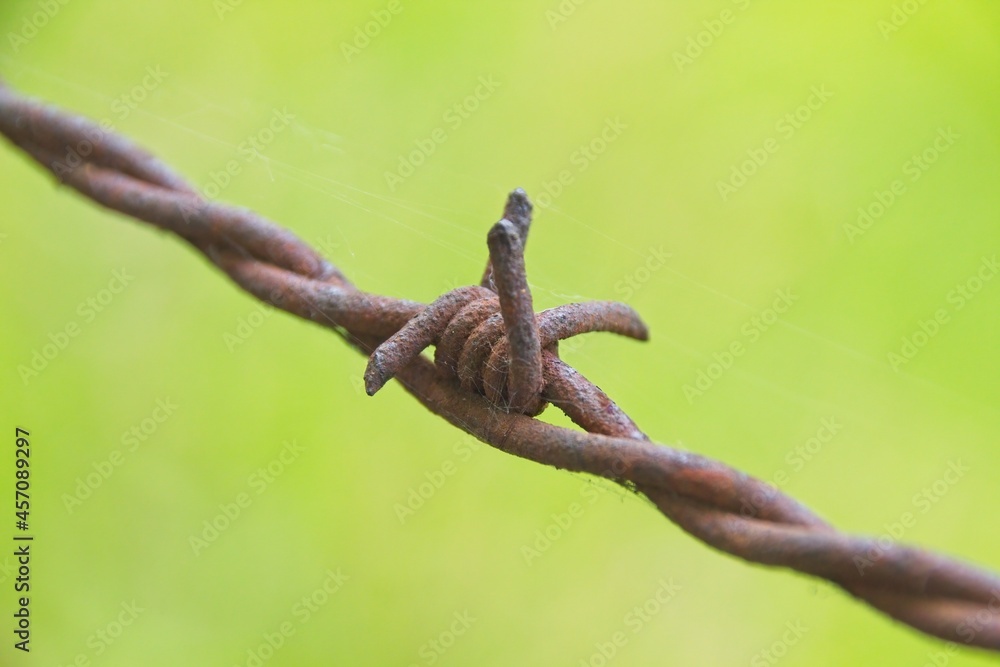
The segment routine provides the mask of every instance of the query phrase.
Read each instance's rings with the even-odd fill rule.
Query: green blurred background
[[[608,391],[652,437],[720,459],[780,486],[844,530],[879,535],[908,511],[917,519],[902,537],[1000,570],[998,410],[1000,281],[990,263],[999,251],[1000,10],[994,2],[852,2],[820,6],[791,2],[546,2],[156,3],[7,1],[0,10],[0,73],[13,87],[112,125],[156,153],[211,195],[260,211],[318,246],[365,290],[426,301],[480,276],[486,235],[510,188],[523,185],[539,202],[526,259],[538,309],[582,299],[626,299],[653,330],[649,344],[591,335],[564,347],[564,357]],[[392,385],[373,399],[360,390],[364,360],[327,331],[280,313],[266,313],[178,240],[94,207],[6,145],[0,151],[4,213],[0,227],[3,422],[11,440],[0,473],[10,489],[14,426],[30,429],[34,451],[34,648],[28,660],[3,642],[4,663],[42,665],[604,665],[922,665],[944,647],[805,577],[744,564],[690,539],[640,499],[599,482],[522,461],[472,442]],[[36,376],[22,378],[20,368],[72,322],[80,331]],[[0,571],[5,623],[14,600],[9,556]],[[985,654],[962,651],[949,665],[988,664]],[[133,277],[119,294],[104,292],[117,270]],[[389,179],[421,144],[412,176]],[[655,602],[663,582],[680,588],[668,602]],[[399,510],[420,493],[428,498],[411,514]],[[229,162],[240,172],[215,190]],[[780,290],[793,305],[771,310]],[[900,364],[905,340],[920,345]],[[968,472],[943,481],[956,461]]]

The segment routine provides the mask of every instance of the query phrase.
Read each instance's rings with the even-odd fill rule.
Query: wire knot
[[[480,285],[457,288],[441,296],[375,349],[370,358],[365,374],[366,391],[372,395],[431,344],[435,346],[435,365],[441,373],[458,381],[464,390],[481,394],[493,405],[507,412],[516,412],[532,416],[539,414],[545,407],[546,369],[558,356],[557,341],[586,332],[607,331],[642,340],[648,340],[648,330],[634,310],[624,304],[604,301],[564,305],[535,314],[524,266],[523,249],[531,219],[531,205],[523,191],[519,189],[510,194],[503,218],[491,228],[487,238],[490,259]]]

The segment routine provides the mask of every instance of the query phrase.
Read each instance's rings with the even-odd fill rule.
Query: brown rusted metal
[[[489,291],[476,285],[453,290],[440,297],[408,322],[387,340],[376,348],[371,355],[364,375],[366,390],[369,395],[374,395],[390,379],[425,349],[438,341],[454,316],[468,304],[489,295]]]
[[[0,84],[0,132],[61,180],[94,201],[184,237],[245,290],[279,308],[332,329],[365,355],[373,355],[365,379],[371,393],[393,376],[425,406],[459,428],[508,453],[554,467],[601,476],[630,486],[650,499],[660,511],[687,532],[716,549],[751,562],[788,568],[829,580],[885,614],[926,633],[965,645],[1000,650],[1000,576],[956,560],[892,542],[842,534],[791,498],[763,482],[706,457],[650,442],[629,417],[593,384],[557,357],[554,340],[588,331],[610,331],[645,340],[646,330],[634,312],[619,304],[571,304],[532,316],[541,350],[542,398],[563,409],[585,432],[561,428],[503,408],[507,386],[504,368],[512,341],[504,332],[501,299],[490,290],[498,286],[494,272],[508,270],[490,263],[480,287],[460,288],[427,307],[420,303],[365,293],[354,286],[331,264],[289,232],[247,210],[202,200],[181,176],[122,137],[105,132],[95,124],[27,98]],[[532,210],[523,192],[514,191],[503,217],[515,225],[523,249]],[[436,346],[434,364],[419,353],[430,343]],[[527,317],[528,312],[518,306],[514,319]],[[79,163],[68,165],[67,156],[77,154]]]
[[[522,250],[526,244],[532,218],[533,207],[524,190],[518,187],[509,194],[504,210],[503,219],[509,221],[514,227],[520,239]],[[492,260],[488,260],[480,285],[496,292],[493,280],[493,267]]]
[[[543,387],[541,346],[535,321],[532,297],[526,276],[521,235],[514,223],[502,218],[489,232],[487,239],[493,271],[493,279],[499,299],[506,340],[510,343],[504,360],[491,354],[490,359],[497,364],[502,364],[507,370],[507,404],[511,410],[531,414],[539,412],[542,406],[541,394]],[[503,387],[499,384],[493,387],[492,395],[495,403],[499,404]],[[489,386],[484,376],[484,389]]]

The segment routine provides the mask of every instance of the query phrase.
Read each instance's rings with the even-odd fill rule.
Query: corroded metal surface
[[[644,324],[626,305],[599,302],[564,306],[533,314],[522,257],[532,210],[524,191],[514,191],[489,243],[491,260],[479,286],[456,289],[429,305],[366,293],[353,286],[340,271],[290,232],[247,210],[203,200],[179,174],[128,141],[88,121],[27,98],[0,84],[0,132],[63,182],[99,204],[173,232],[190,242],[245,290],[275,306],[334,330],[356,349],[372,356],[364,378],[370,394],[394,376],[427,408],[463,430],[508,453],[554,467],[602,476],[640,491],[681,528],[714,548],[752,562],[789,568],[829,580],[884,613],[923,632],[965,645],[1000,650],[1000,577],[956,560],[890,541],[841,534],[802,505],[763,482],[706,457],[651,442],[606,394],[558,358],[556,340],[590,331],[610,331],[641,340],[648,336]],[[530,417],[548,401],[561,409],[585,431],[560,428]],[[419,353],[434,344],[435,364]]]

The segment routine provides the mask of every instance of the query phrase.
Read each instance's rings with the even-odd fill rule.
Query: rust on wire
[[[488,233],[487,240],[493,272],[493,282],[499,297],[500,309],[508,347],[507,374],[509,378],[507,399],[511,410],[528,414],[536,414],[542,408],[542,349],[534,316],[533,301],[526,275],[521,234],[515,225],[507,219],[500,219]],[[483,385],[488,397],[497,405],[503,391],[502,378],[494,378],[494,383],[487,383],[484,375]],[[493,357],[492,349],[489,358],[492,363],[503,363]],[[511,200],[524,196],[516,192],[510,195]]]
[[[490,259],[479,285],[455,289],[429,305],[360,291],[333,265],[290,232],[248,210],[204,200],[182,176],[123,137],[105,131],[96,124],[21,95],[0,82],[0,132],[60,180],[96,203],[175,233],[193,245],[243,289],[281,309],[334,330],[370,359],[364,381],[372,394],[394,377],[422,404],[457,427],[510,454],[559,468],[601,476],[627,485],[649,498],[666,517],[711,547],[754,563],[788,568],[828,580],[887,615],[928,634],[961,644],[1000,651],[1000,576],[932,552],[872,538],[841,533],[792,498],[754,478],[712,459],[652,442],[605,393],[558,357],[557,340],[591,331],[608,331],[641,340],[649,337],[645,325],[627,305],[605,302],[571,304],[534,314],[522,257],[532,212],[524,191],[511,192],[502,218],[487,237]],[[548,402],[563,410],[583,431],[562,428],[531,418]],[[420,352],[435,345],[434,363]]]

